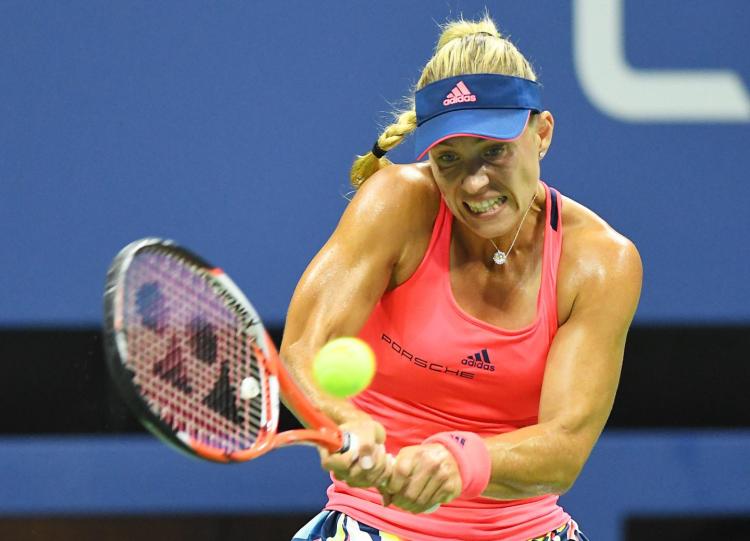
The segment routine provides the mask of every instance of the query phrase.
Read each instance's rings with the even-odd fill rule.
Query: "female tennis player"
[[[297,287],[289,311],[282,350],[285,362],[316,403],[346,430],[359,436],[359,453],[322,454],[322,466],[334,474],[326,508],[293,538],[303,540],[475,540],[586,539],[572,518],[557,504],[558,496],[573,486],[609,416],[618,383],[626,335],[638,302],[642,277],[641,261],[634,245],[592,212],[540,180],[540,163],[552,142],[554,117],[542,107],[539,84],[529,63],[488,17],[476,22],[458,21],[447,25],[416,86],[414,109],[406,110],[381,134],[371,152],[356,159],[351,180],[358,189],[334,233],[310,264]],[[349,401],[322,396],[312,385],[309,368],[314,353],[331,338],[356,334],[373,346],[379,363],[371,388]],[[417,164],[393,165],[382,156],[410,134],[416,139]],[[386,452],[396,457],[390,465]]]

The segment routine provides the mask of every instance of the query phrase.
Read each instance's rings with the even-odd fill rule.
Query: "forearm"
[[[322,392],[314,383],[311,376],[310,363],[314,354],[309,348],[298,345],[293,345],[282,348],[282,358],[287,369],[306,396],[327,416],[338,424],[354,421],[370,417],[347,400],[335,398]],[[297,417],[297,413],[289,403],[285,404]]]
[[[544,423],[527,427],[508,433],[484,439],[491,457],[491,472],[490,481],[482,496],[500,499],[516,499],[532,497],[550,493],[562,494],[572,486],[586,459],[591,446],[572,434],[551,423]]]

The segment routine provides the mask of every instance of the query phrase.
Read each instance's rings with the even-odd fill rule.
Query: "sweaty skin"
[[[361,443],[359,456],[321,454],[322,466],[353,487],[377,487],[389,502],[415,514],[459,496],[462,484],[455,460],[441,444],[402,447],[391,466],[382,447],[386,435],[382,426],[347,401],[321,395],[311,383],[310,362],[315,352],[333,337],[356,335],[383,294],[406,281],[420,264],[427,248],[441,197],[455,217],[450,254],[450,282],[456,302],[467,313],[496,327],[520,329],[534,320],[540,283],[545,194],[539,180],[539,159],[551,143],[555,119],[545,111],[535,116],[519,139],[504,143],[469,137],[450,138],[431,150],[428,163],[389,166],[367,180],[347,207],[335,232],[309,265],[297,287],[290,306],[281,354],[291,372],[320,408],[344,428],[357,435]],[[642,278],[641,262],[635,246],[588,209],[566,197],[563,204],[564,239],[557,282],[558,329],[547,358],[537,424],[485,439],[492,461],[491,480],[483,496],[500,499],[517,499],[569,490],[597,440],[610,413],[619,377],[626,335],[638,301]],[[492,263],[492,239],[499,248],[506,250],[517,230],[518,236],[508,264],[499,267]],[[536,197],[519,231],[519,223],[535,193]],[[488,212],[472,212],[490,205]]]

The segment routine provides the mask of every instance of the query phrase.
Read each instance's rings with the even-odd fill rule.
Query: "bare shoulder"
[[[428,246],[434,222],[439,207],[440,195],[427,164],[410,164],[406,165],[392,165],[375,173],[361,186],[346,209],[337,229],[329,243],[339,246],[348,247],[348,253],[355,254],[357,259],[364,257],[388,262],[390,273],[389,289],[403,283],[416,269],[421,261]]]
[[[356,209],[362,208],[372,215],[378,216],[382,214],[389,219],[397,217],[396,221],[399,225],[404,226],[412,224],[418,226],[421,222],[433,220],[439,204],[440,193],[432,178],[431,173],[427,164],[395,164],[387,167],[375,173],[360,187],[352,201],[352,205]]]
[[[382,240],[390,244],[410,245],[415,242],[419,243],[422,236],[430,234],[439,205],[440,193],[432,178],[431,173],[427,164],[390,165],[377,172],[364,182],[355,195],[345,213],[341,223],[351,222],[353,227],[370,229],[371,240]]]
[[[563,209],[564,247],[563,258],[572,258],[582,263],[589,264],[599,262],[608,268],[624,265],[640,264],[640,258],[634,244],[626,237],[618,232],[593,211],[567,197],[564,197]],[[586,270],[580,267],[579,272]]]
[[[642,262],[637,249],[633,242],[617,231],[593,211],[565,196],[563,204],[562,222],[563,226],[563,251],[561,256],[559,278],[560,292],[570,308],[576,303],[581,304],[588,299],[598,303],[608,299],[614,302],[620,300],[623,305],[623,310],[635,310],[640,293],[642,278]]]

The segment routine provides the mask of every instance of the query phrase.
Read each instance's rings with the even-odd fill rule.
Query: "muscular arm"
[[[413,166],[396,166],[380,171],[363,185],[345,211],[334,233],[310,264],[299,282],[290,305],[281,350],[283,360],[297,381],[320,408],[339,424],[358,419],[363,415],[351,403],[321,394],[311,382],[310,361],[319,348],[332,338],[357,334],[383,293],[399,281],[399,274],[409,267],[408,261],[426,223],[429,231],[430,205],[437,207],[437,199],[430,195],[434,190]]]
[[[562,493],[570,488],[580,472],[603,428],[611,410],[620,374],[626,336],[638,302],[642,278],[641,261],[633,244],[619,237],[589,239],[585,249],[596,257],[583,256],[577,268],[581,278],[569,318],[558,330],[549,353],[541,396],[538,424],[485,440],[491,455],[492,466],[490,483],[483,495],[500,499],[515,499],[550,493]]]

